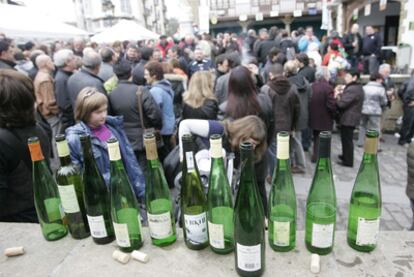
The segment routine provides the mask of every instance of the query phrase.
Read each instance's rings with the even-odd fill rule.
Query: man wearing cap
[[[162,56],[162,60],[165,60],[166,58],[167,53],[170,48],[174,45],[173,41],[169,41],[167,40],[167,36],[161,34],[159,42],[156,44],[155,48],[159,49],[161,52]]]

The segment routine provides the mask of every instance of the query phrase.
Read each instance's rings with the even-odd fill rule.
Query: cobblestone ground
[[[392,135],[383,134],[385,142],[381,142],[380,148],[383,150],[378,154],[383,204],[381,222],[381,230],[402,230],[407,229],[411,226],[413,217],[409,202],[405,192],[407,173],[406,156],[407,148],[397,144],[397,139]],[[332,163],[337,196],[337,230],[343,230],[347,228],[348,204],[354,182],[361,160],[363,153],[363,148],[355,147],[354,154],[354,168],[344,167],[336,164],[337,157],[341,152],[341,146],[339,134],[333,134],[332,145]],[[307,194],[313,176],[315,165],[310,162],[310,153],[306,153],[307,159],[307,169],[305,174],[295,174],[294,178],[298,201],[298,222],[297,226],[298,230],[304,230],[304,225],[305,209]]]

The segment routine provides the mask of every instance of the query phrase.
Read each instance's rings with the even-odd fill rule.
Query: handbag
[[[142,134],[143,138],[142,138],[144,141],[144,135],[147,133],[152,133],[155,135],[157,146],[157,148],[160,148],[164,146],[164,142],[161,133],[160,135],[160,130],[158,130],[154,128],[146,128],[144,123],[144,119],[142,107],[142,95],[143,93],[141,85],[140,87],[139,86],[136,93],[138,102],[138,110],[140,118],[141,128],[142,126],[143,132]]]

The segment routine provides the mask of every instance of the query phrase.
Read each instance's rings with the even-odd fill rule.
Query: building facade
[[[159,33],[165,33],[166,17],[165,18],[166,8],[164,4],[164,0],[73,0],[78,28],[79,27],[93,33],[99,32],[106,28],[110,27],[123,19],[136,21],[137,23],[150,30]]]

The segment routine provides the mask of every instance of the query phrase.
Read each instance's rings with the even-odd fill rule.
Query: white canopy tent
[[[0,32],[5,33],[7,37],[18,39],[68,39],[76,37],[87,37],[88,33],[83,30],[62,22],[61,22],[54,18],[40,14],[37,10],[33,10],[29,8],[21,6],[0,4]]]
[[[159,38],[159,35],[139,25],[135,22],[130,20],[121,20],[120,22],[109,28],[96,35],[91,37],[91,41],[99,43],[108,43],[116,41],[133,40],[135,41],[140,40],[155,39]]]

